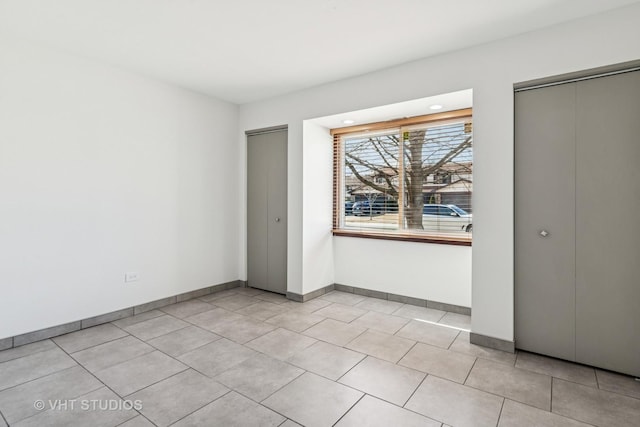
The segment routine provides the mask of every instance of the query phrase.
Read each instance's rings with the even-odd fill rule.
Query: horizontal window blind
[[[348,132],[338,129],[331,130],[334,136],[334,229],[351,232],[415,236],[432,236],[442,239],[470,241],[473,227],[471,202],[473,175],[472,133],[471,110],[462,110],[438,115],[432,115],[381,124],[361,125]]]

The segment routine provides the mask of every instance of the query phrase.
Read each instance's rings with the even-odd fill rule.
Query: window
[[[334,137],[334,234],[409,240],[432,241],[456,244],[470,244],[472,232],[472,171],[473,167],[471,109],[466,109],[393,121],[335,129],[331,131]]]

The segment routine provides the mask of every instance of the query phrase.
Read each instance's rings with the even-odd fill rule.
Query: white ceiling
[[[246,103],[404,63],[409,61],[498,39],[630,4],[639,0],[296,0],[0,0],[0,33],[44,43],[69,52],[103,61],[235,103]]]

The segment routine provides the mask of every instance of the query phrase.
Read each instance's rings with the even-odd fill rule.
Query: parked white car
[[[425,204],[423,210],[423,226],[425,230],[434,231],[457,231],[472,232],[472,215],[455,205],[433,204]]]

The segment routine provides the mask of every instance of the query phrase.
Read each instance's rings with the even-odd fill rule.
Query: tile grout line
[[[139,416],[140,416],[150,422],[152,426],[157,427],[158,427],[158,425],[150,420],[140,413],[141,414],[137,415],[134,417],[124,421],[123,422],[116,425],[115,427],[120,427],[128,423]]]
[[[514,398],[501,395],[491,391],[489,391],[469,385],[465,384],[461,384],[446,378],[442,377],[435,377],[446,380],[462,386],[473,390],[478,391],[492,395],[503,399],[512,401],[529,407],[547,413],[551,412],[526,402],[523,402]],[[566,418],[573,419],[565,416],[562,417]],[[554,415],[560,415],[559,413]]]
[[[417,341],[411,340],[409,341],[414,341],[414,342],[404,354],[395,362],[393,363],[399,366],[404,366],[402,365],[398,365],[401,360],[405,357],[406,357],[409,352],[415,348],[420,341]],[[401,338],[409,340],[406,338],[400,337],[397,338]]]
[[[46,348],[41,350],[26,354],[15,358],[2,361],[0,361],[0,366],[1,368],[2,364],[6,363],[26,357],[27,357],[47,351],[49,351],[53,349],[54,348]],[[23,345],[23,346],[14,347],[0,351],[0,353],[6,351],[10,351],[14,349],[22,348],[22,347],[34,344],[41,342],[50,341],[54,343],[52,339],[53,338],[46,338],[46,339]]]
[[[204,312],[209,311],[215,308],[217,308],[218,307],[211,304],[205,303],[203,303],[209,305],[211,308],[205,310],[194,312],[184,316],[185,317],[180,317],[175,314],[170,313],[163,310],[164,309],[172,306],[166,306],[159,309],[158,310],[163,312],[166,315],[168,315],[180,320],[184,320],[184,318],[197,315]],[[176,304],[180,304],[187,303],[192,301],[194,300],[189,300]]]
[[[194,325],[190,324],[182,327],[163,334],[146,339],[144,339],[125,330],[125,332],[128,332],[130,336],[132,336],[146,343],[147,343],[148,340],[152,340],[154,339],[163,337],[172,333],[175,332],[185,329]],[[122,337],[120,338],[124,338],[126,337]],[[149,319],[152,320],[154,319]]]
[[[550,398],[550,412],[553,413],[553,394],[554,382],[554,378],[552,375],[551,379],[551,383]]]
[[[19,384],[14,385],[10,387],[0,390],[0,393],[4,393],[6,391],[14,389],[23,385],[25,385],[48,377],[74,368],[77,366],[72,366],[67,368],[66,368],[44,375],[43,376],[32,379]]]
[[[372,357],[374,356],[366,355],[365,353],[365,357],[364,357],[358,361],[355,365],[350,368],[336,380],[332,380],[338,384],[340,380],[348,374],[357,366],[364,362],[368,357]],[[344,385],[345,384],[341,383],[339,384],[343,384]],[[377,359],[380,360],[382,359]]]
[[[498,427],[500,422],[500,418],[501,418],[504,406],[506,400],[507,399],[503,397],[500,411],[499,412],[498,418],[496,422],[496,427]]]
[[[363,393],[363,395],[353,404],[338,418],[338,420],[332,424],[332,426],[336,426],[354,407],[368,395],[367,393]]]
[[[475,357],[475,359],[469,371],[465,377],[464,381],[463,381],[462,385],[466,385],[466,381],[467,382],[470,375],[478,360],[478,357]]]
[[[371,330],[371,328],[365,328],[365,330],[349,341],[345,344],[341,346],[338,346],[338,347],[353,351],[357,351],[349,348],[347,346],[360,337],[367,332]],[[360,353],[359,350],[358,353]]]
[[[433,421],[441,423],[442,425],[446,424],[444,422],[415,411],[405,407],[408,403],[413,397],[417,391],[423,384],[429,376],[433,376],[437,378],[441,378],[428,373],[427,373],[421,382],[404,404],[401,408],[412,413],[419,415]]]
[[[90,371],[83,365],[75,359],[72,355],[68,353],[56,343],[54,342],[58,348],[65,353],[69,357],[76,362],[76,364],[86,371],[89,375],[93,376],[96,380],[122,400],[125,400],[125,398],[119,394],[105,383],[93,373]],[[142,416],[150,422],[152,422],[139,411],[134,408],[131,409],[139,415]],[[126,422],[136,417],[134,416],[124,421]],[[85,395],[89,393],[85,393]],[[95,389],[98,390],[100,389]],[[156,423],[151,423],[154,424]]]
[[[505,400],[505,404],[507,400],[518,404],[523,405],[536,410],[541,411],[545,413],[549,413],[562,418],[582,423],[586,425],[594,427],[599,427],[595,425],[588,422],[575,419],[565,415],[545,410],[527,403],[516,400],[514,398],[495,395],[501,397]],[[485,390],[478,389],[473,387],[467,386],[475,390],[483,391]],[[494,394],[489,392],[485,393]]]
[[[458,332],[450,343],[446,349],[451,351],[455,351],[450,349],[452,348],[451,347],[456,340],[457,340],[460,335],[460,333],[463,331],[458,331]],[[476,357],[477,359],[477,356]]]
[[[122,396],[123,399],[127,399],[131,396],[137,393],[147,389],[161,382],[174,377],[187,371],[191,369],[188,365],[184,365],[188,368],[170,375],[165,378],[162,379],[154,382],[140,389],[134,391],[126,395]]]
[[[189,416],[218,400],[226,396],[230,393],[234,392],[235,391],[227,387],[228,391],[217,398],[211,401],[191,412],[176,420],[169,425],[169,426],[174,425],[183,420]]]
[[[405,407],[407,404],[413,397],[417,391],[424,383],[429,375],[430,374],[426,373],[424,378],[422,379],[418,385],[409,396],[401,407],[402,408],[408,410],[410,410],[405,408]]]
[[[83,351],[87,350],[92,349],[103,344],[106,344],[114,342],[128,337],[133,335],[127,333],[129,332],[123,330],[127,335],[112,339],[96,344],[92,345],[88,347],[77,350],[75,351],[67,353],[70,354],[74,354]],[[82,331],[86,330],[90,330],[92,327],[82,330]],[[58,343],[55,344],[62,348]],[[55,343],[53,339],[51,340]]]
[[[159,349],[155,350],[159,352],[186,366],[187,368],[160,380],[148,385],[125,396],[121,396],[105,384],[97,377],[95,378],[100,382],[106,387],[113,391],[116,395],[125,400],[127,397],[142,391],[159,383],[173,377],[188,371],[190,369],[206,378],[207,378],[223,386],[228,389],[228,391],[216,399],[191,412],[178,420],[171,424],[173,424],[201,409],[213,402],[226,395],[230,392],[234,390],[219,382],[209,376],[190,366],[182,362],[178,359],[170,355]],[[149,353],[144,354],[133,358],[110,366],[111,367],[136,359],[140,357],[148,355]],[[147,342],[137,337],[130,335],[142,342],[150,346],[155,349],[155,347]],[[76,361],[82,368],[88,371],[80,362]],[[139,414],[148,420],[148,418],[143,414],[139,412]],[[205,331],[205,329],[198,326],[199,325],[193,325]],[[171,332],[175,332],[186,328],[182,328]],[[210,342],[197,348],[199,348],[211,343]],[[221,338],[219,335],[219,338],[213,341],[214,342]],[[156,424],[152,422],[153,425],[157,425]],[[194,349],[189,351],[196,350]],[[154,339],[159,337],[155,337]],[[189,352],[183,353],[185,354]],[[124,422],[128,422],[128,420]],[[68,356],[72,357],[71,355]]]
[[[240,392],[235,390],[234,391],[261,405],[267,407],[264,405],[262,405],[262,403],[273,395],[299,378],[306,373],[310,372],[300,367],[296,367],[297,369],[301,369],[303,372],[295,377],[285,384],[258,402],[248,396],[246,396]],[[293,366],[295,365],[290,365]]]
[[[190,368],[189,366],[159,350],[155,349],[155,347],[151,346],[154,349],[151,351],[134,357],[117,363],[101,369],[96,370],[96,372],[101,372],[108,369],[133,361],[140,358],[145,357],[154,352],[158,352],[170,358],[187,367],[188,368],[183,370],[179,372],[182,372]],[[90,372],[83,364],[78,361],[70,354],[67,354],[71,357],[80,365],[88,371]],[[140,339],[141,342],[148,345],[147,343]],[[117,392],[116,394],[120,396]],[[172,376],[177,374],[173,374]]]
[[[588,385],[577,381],[558,377],[548,373],[543,373],[536,371],[531,370],[527,368],[518,367],[514,365],[513,367],[520,370],[539,375],[543,375],[562,381],[577,385],[582,386],[599,391],[617,394],[618,395],[633,398],[635,397],[630,396],[623,393],[611,391],[598,388],[600,387]],[[491,361],[495,363],[500,363],[488,359],[484,359]],[[639,399],[638,397],[634,399]]]
[[[147,342],[141,341],[145,344],[149,345],[154,349],[161,352],[166,355],[173,358],[182,363],[179,359],[179,357],[183,356],[188,353],[198,350],[205,346],[213,343],[221,339],[227,339],[227,338],[219,335],[207,330],[203,329],[203,331],[214,334],[217,338],[209,342],[207,342],[182,353],[175,355],[171,355],[167,353],[161,349]]]

